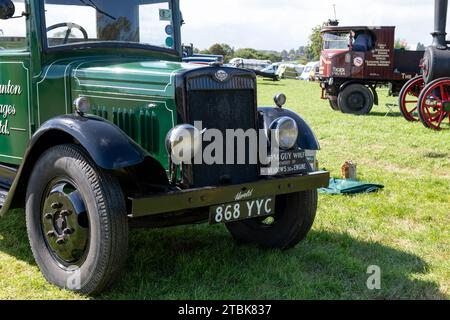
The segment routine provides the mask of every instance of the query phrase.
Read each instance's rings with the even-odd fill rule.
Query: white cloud
[[[181,0],[181,6],[186,25],[183,26],[182,34],[184,43],[193,43],[196,47],[205,48],[216,42],[223,43],[228,43],[236,47],[253,47],[259,49],[274,49],[278,50],[296,48],[307,43],[311,29],[316,25],[333,17],[333,4],[337,5],[337,15],[342,25],[392,25],[397,26],[396,37],[407,40],[411,45],[421,42],[427,44],[432,43],[430,34],[433,30],[434,1],[430,0],[318,0],[314,1],[284,0]]]

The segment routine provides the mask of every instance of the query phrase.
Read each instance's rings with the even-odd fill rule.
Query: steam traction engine
[[[450,122],[450,51],[448,46],[450,42],[446,40],[446,28],[448,5],[448,0],[435,0],[435,30],[432,34],[433,38],[433,44],[426,49],[421,65],[423,76],[417,77],[408,82],[404,87],[399,97],[399,101],[400,109],[405,118],[410,121],[421,121],[428,128],[436,130],[441,130],[445,124]]]

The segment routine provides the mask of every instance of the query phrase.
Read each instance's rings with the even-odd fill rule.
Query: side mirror
[[[5,20],[9,19],[13,17],[15,12],[15,7],[12,1],[10,0],[0,0],[0,18],[1,20]]]

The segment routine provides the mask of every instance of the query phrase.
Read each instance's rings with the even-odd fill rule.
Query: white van
[[[310,62],[307,64],[306,64],[305,68],[300,76],[301,81],[302,80],[309,81],[314,79],[315,72],[318,67],[320,66],[320,62],[316,61],[317,62]]]

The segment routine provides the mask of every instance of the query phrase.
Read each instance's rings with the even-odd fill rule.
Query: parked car
[[[235,58],[231,60],[230,59],[229,65],[239,68],[241,68],[249,70],[257,70],[259,71],[268,67],[273,63],[269,60],[246,59],[239,58]]]
[[[304,65],[289,64],[283,63],[282,65],[281,63],[277,71],[279,78],[284,79],[297,79],[301,74],[303,70]]]
[[[189,44],[191,45],[184,45],[182,46],[183,52],[183,62],[195,64],[206,65],[208,65],[212,63],[222,63],[223,65],[224,60],[224,56],[222,55],[202,54],[198,53],[194,53],[194,49],[193,44]]]
[[[276,75],[278,69],[280,65],[280,63],[274,63],[269,66],[261,70],[261,71],[266,73],[268,74],[272,74]]]

